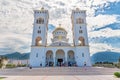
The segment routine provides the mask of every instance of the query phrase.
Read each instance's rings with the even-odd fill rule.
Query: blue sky
[[[3,54],[15,52],[19,52],[23,53],[26,52],[30,52],[30,48],[32,39],[33,19],[33,9],[39,9],[42,7],[49,10],[49,24],[48,28],[49,28],[48,34],[49,40],[48,38],[48,43],[51,43],[50,38],[52,38],[52,36],[51,32],[61,23],[63,28],[65,28],[68,32],[68,38],[71,38],[72,36],[72,32],[71,17],[70,19],[71,14],[71,10],[77,8],[83,9],[87,10],[87,26],[89,39],[90,49],[90,53],[92,54],[97,52],[104,51],[108,50],[116,52],[120,52],[120,48],[119,50],[120,44],[120,10],[119,12],[120,4],[120,0],[0,0],[0,46],[0,54]],[[72,39],[68,42],[72,43]]]

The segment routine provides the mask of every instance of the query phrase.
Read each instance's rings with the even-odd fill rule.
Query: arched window
[[[81,25],[80,28],[81,30]]]
[[[84,53],[82,53],[82,57],[84,57]]]
[[[79,30],[79,33],[83,33],[83,31],[81,30]]]
[[[36,40],[36,46],[40,46],[42,42],[42,41],[41,37],[37,37]]]
[[[68,64],[69,64],[69,62],[73,64],[75,63],[75,55],[74,51],[70,50],[70,52],[69,50],[67,56]],[[69,66],[69,65],[68,65],[68,66]]]
[[[38,30],[38,33],[41,33],[41,30]]]
[[[53,62],[53,52],[50,50],[49,49],[46,53],[46,66],[52,66],[54,65],[51,65],[51,61],[53,64],[54,60]],[[55,64],[56,63],[54,63],[54,64]]]
[[[83,24],[84,22],[84,20],[80,18],[79,17],[76,21],[76,24]]]
[[[38,18],[36,22],[38,24],[44,24],[44,19],[42,18]]]
[[[38,53],[36,53],[36,57],[38,57]]]
[[[81,37],[80,36],[79,41],[80,46],[85,46],[85,41],[83,37]]]

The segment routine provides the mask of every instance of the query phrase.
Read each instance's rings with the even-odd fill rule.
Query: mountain
[[[120,57],[120,53],[114,52],[104,51],[106,52],[98,52],[94,54],[91,56],[91,60],[93,64],[97,62],[118,62],[118,60]]]
[[[93,64],[97,62],[118,62],[118,60],[120,57],[120,53],[107,51],[103,51],[105,52],[98,52],[92,55],[91,58],[92,64]],[[22,53],[22,54],[19,52],[14,52],[14,53],[2,55],[0,55],[1,56],[7,57],[9,59],[19,59],[20,60],[29,59],[29,57],[30,53]]]
[[[14,52],[14,53],[2,55],[1,56],[7,57],[9,59],[19,59],[20,60],[29,59],[29,54],[31,53],[24,53],[22,54],[18,52]]]

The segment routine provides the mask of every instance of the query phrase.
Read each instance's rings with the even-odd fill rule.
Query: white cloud
[[[107,37],[105,38],[110,37],[117,37],[118,36],[119,38],[120,34],[120,30],[113,30],[109,28],[104,28],[106,29],[103,29],[99,31],[94,31],[89,33],[89,37],[91,38],[94,37],[101,37],[102,36],[103,37]]]
[[[17,34],[9,32],[7,33],[2,33],[1,32],[0,37],[1,35],[0,40],[1,38],[0,43],[0,51],[2,51],[1,54],[9,53],[14,52],[23,52],[21,53],[26,52],[30,51],[31,41],[31,37],[32,39],[31,35],[22,33],[21,34]]]
[[[32,32],[33,14],[33,10],[34,8],[38,8],[43,6],[47,9],[49,9],[49,14],[50,18],[49,23],[54,25],[57,26],[60,22],[64,28],[69,32],[68,34],[68,38],[71,38],[72,36],[71,25],[71,21],[70,17],[71,13],[71,10],[77,8],[75,7],[80,7],[80,9],[86,9],[87,11],[87,20],[89,35],[90,37],[101,36],[119,36],[118,34],[119,30],[114,31],[109,29],[103,30],[104,31],[99,31],[89,32],[95,28],[99,28],[109,24],[113,23],[117,21],[116,18],[120,15],[99,15],[95,17],[95,10],[101,8],[101,9],[105,7],[109,6],[109,2],[115,3],[113,2],[119,2],[120,0],[68,0],[70,1],[66,0],[0,0],[0,33],[1,31],[0,38],[0,44],[1,42],[0,48],[5,48],[7,44],[8,46],[12,45],[10,52],[15,51],[26,52],[30,51],[30,47],[29,46],[31,43],[31,39],[30,35]],[[20,48],[25,46],[29,47],[25,49],[22,49]],[[49,34],[50,38],[52,38],[52,34],[50,32]],[[25,37],[28,35],[30,37]],[[47,41],[50,42],[50,39]],[[24,43],[24,45],[20,44],[23,43]],[[111,31],[113,34],[111,35]],[[69,41],[72,42],[72,41],[73,40]],[[7,42],[11,41],[10,42],[10,43]],[[1,35],[6,35],[4,36]],[[16,46],[14,45],[17,44]],[[94,35],[95,34],[97,35]]]
[[[119,2],[120,0],[91,0],[93,3],[93,5],[99,6],[97,5],[103,5],[104,3],[113,2]],[[89,1],[89,0],[88,0],[88,1]]]
[[[95,29],[98,28],[103,27],[109,24],[111,24],[117,22],[117,19],[118,15],[99,15],[95,17],[87,17],[88,30],[90,31]]]
[[[110,45],[102,43],[90,43],[90,53],[93,53],[91,55],[94,53],[98,52],[107,51],[116,52],[120,52],[120,49],[119,48],[115,48]]]

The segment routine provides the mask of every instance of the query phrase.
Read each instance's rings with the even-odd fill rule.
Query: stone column
[[[56,53],[54,51],[53,54],[54,66],[56,66]]]
[[[68,65],[67,62],[68,64],[67,55],[67,51],[65,51],[65,59],[66,65]]]

